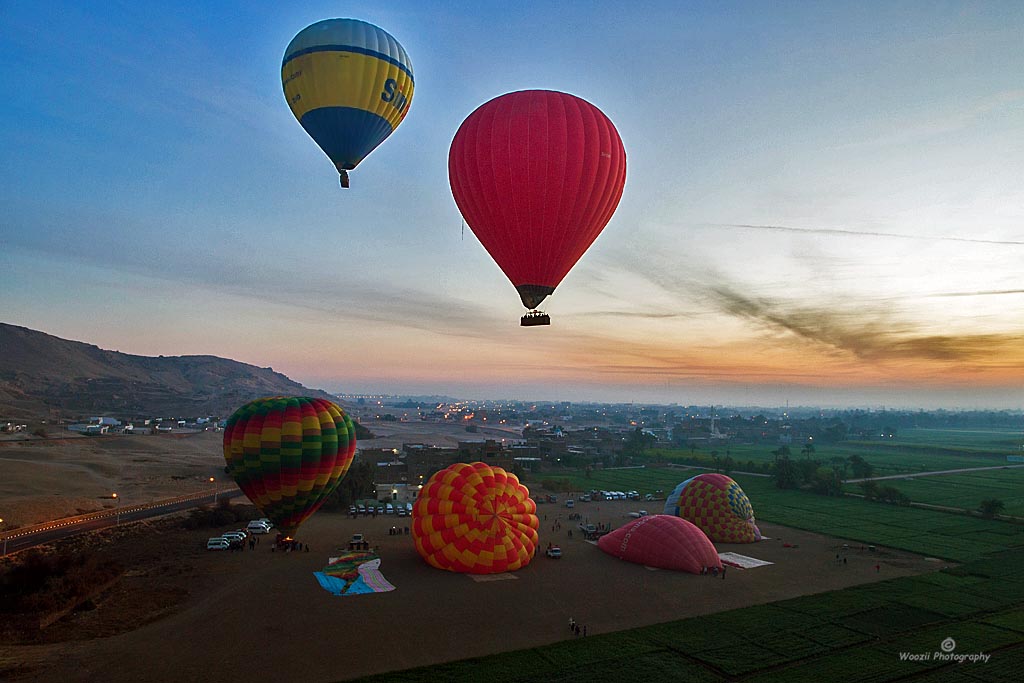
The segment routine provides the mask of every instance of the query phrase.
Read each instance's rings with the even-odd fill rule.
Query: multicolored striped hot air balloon
[[[351,420],[338,405],[325,399],[298,397],[271,397],[256,400],[242,406],[228,419],[224,433],[223,450],[229,472],[244,493],[283,534],[290,537],[302,522],[314,513],[337,486],[350,467],[356,447],[355,428]]]
[[[286,99],[293,113],[302,126],[332,161],[341,176],[342,187],[348,187],[348,173],[389,136],[407,115],[413,97],[414,81],[411,62],[405,50],[393,36],[376,26],[356,19],[328,19],[310,25],[295,36],[286,49],[282,67],[282,82]]]
[[[413,507],[413,537],[417,551],[431,566],[455,572],[489,574],[516,570],[529,564],[539,541],[536,505],[516,476],[500,468],[477,462],[470,464],[458,463],[434,474],[421,491]]]
[[[664,514],[677,516],[696,524],[713,542],[738,543],[748,543],[761,540],[761,534],[755,523],[752,507],[748,498],[736,481],[725,475],[716,473],[706,473],[691,478],[682,482],[668,495],[664,509]]]

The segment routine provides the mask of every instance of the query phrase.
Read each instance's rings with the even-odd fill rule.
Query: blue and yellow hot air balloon
[[[414,81],[411,62],[404,49],[395,38],[377,26],[355,19],[327,19],[308,26],[295,36],[286,49],[282,67],[282,81],[286,100],[301,125],[332,161],[340,174],[342,187],[348,187],[348,173],[393,132],[407,114],[413,97]]]

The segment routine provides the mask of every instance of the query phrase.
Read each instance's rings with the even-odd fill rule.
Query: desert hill
[[[307,388],[270,368],[263,368],[215,356],[173,356],[147,357],[100,349],[94,345],[63,339],[23,327],[0,323],[0,417],[27,419],[59,415],[64,417],[109,415],[126,416],[175,416],[228,415],[246,401],[268,395],[298,395],[331,398],[326,392]]]

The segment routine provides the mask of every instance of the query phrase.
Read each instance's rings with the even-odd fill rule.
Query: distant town
[[[377,500],[414,501],[423,482],[435,472],[455,462],[482,461],[519,474],[549,472],[565,469],[599,469],[634,466],[635,459],[653,449],[669,449],[690,454],[693,464],[704,463],[725,471],[744,469],[762,471],[763,465],[733,460],[733,447],[764,446],[767,451],[808,456],[818,448],[847,440],[876,441],[897,439],[902,428],[962,428],[977,426],[1024,430],[1024,413],[997,409],[976,411],[788,408],[738,408],[718,406],[463,400],[441,397],[342,394],[337,397],[356,421],[374,433],[387,430],[388,424],[426,424],[458,435],[456,446],[413,440],[386,447],[374,446],[374,439],[361,439],[356,459],[370,465]],[[75,420],[42,420],[39,426],[0,420],[0,431],[18,438],[51,437],[74,434],[96,436],[197,433],[203,431],[222,431],[227,421],[223,415],[175,417],[123,417],[97,416]]]

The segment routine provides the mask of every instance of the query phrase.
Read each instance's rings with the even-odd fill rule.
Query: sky
[[[0,320],[127,353],[153,355],[213,354],[280,371],[308,386],[346,393],[444,394],[456,397],[698,404],[1024,408],[1024,50],[1024,4],[1017,2],[404,2],[7,2],[0,3],[0,62],[5,100],[0,115]],[[614,122],[627,152],[627,179],[621,203],[605,230],[544,305],[552,326],[521,328],[519,296],[464,223],[448,186],[447,153],[458,126],[477,107],[502,93],[533,88],[566,91],[594,103]],[[351,16],[381,26],[399,40],[411,58],[417,86],[407,119],[352,173],[352,189],[340,190],[333,166],[295,120],[281,94],[281,58],[293,35],[316,20]]]

